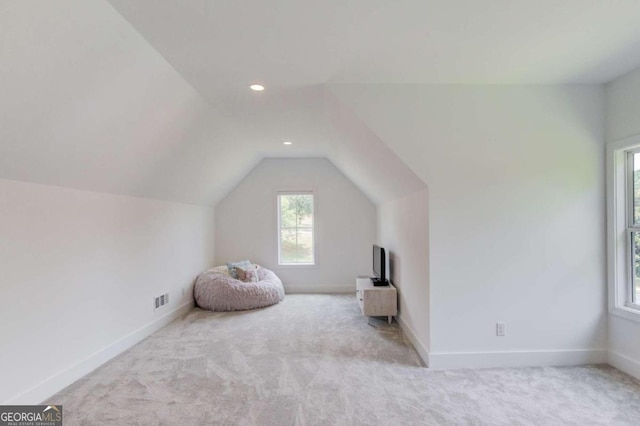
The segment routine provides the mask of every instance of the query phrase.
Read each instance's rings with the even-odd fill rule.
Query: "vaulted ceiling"
[[[596,0],[401,0],[397,1],[379,0],[270,0],[217,1],[203,0],[109,0],[119,12],[204,96],[214,102],[223,92],[237,98],[236,90],[244,90],[248,81],[262,80],[273,88],[335,83],[504,84],[582,84],[603,83],[638,65],[637,51],[640,46],[640,27],[636,24],[640,11],[640,3],[635,0],[618,0],[611,2]]]
[[[306,1],[294,0],[253,1],[161,0],[62,0],[54,2],[0,0],[0,178],[19,180],[195,204],[215,205],[264,157],[327,157],[377,204],[423,187],[424,183],[394,153],[392,140],[382,140],[335,96],[348,84],[406,83],[421,84],[601,84],[640,65],[640,58],[635,54],[640,46],[640,1],[563,0],[512,1],[438,0],[423,1],[351,0]],[[247,89],[254,82],[263,83],[268,89],[258,94]]]

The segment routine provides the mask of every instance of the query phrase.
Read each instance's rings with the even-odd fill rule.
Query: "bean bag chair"
[[[281,280],[270,270],[260,267],[257,271],[259,282],[244,282],[232,277],[225,271],[226,267],[217,267],[204,272],[198,276],[194,289],[194,295],[197,306],[203,309],[214,311],[231,311],[255,309],[275,304],[283,300],[285,293]]]

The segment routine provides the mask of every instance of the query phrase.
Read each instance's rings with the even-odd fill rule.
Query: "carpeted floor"
[[[214,313],[196,309],[53,397],[47,402],[64,405],[65,425],[208,425],[473,425],[640,425],[640,383],[610,366],[433,371],[422,367],[416,353],[404,339],[397,325],[385,325],[384,321],[373,321],[371,326],[361,314],[353,296],[317,295],[288,295],[283,303],[262,310],[233,313]]]

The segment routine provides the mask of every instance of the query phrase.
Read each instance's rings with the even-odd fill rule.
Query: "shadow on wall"
[[[395,277],[399,276],[401,268],[401,260],[396,254],[396,253],[390,250],[387,250],[388,264],[387,270],[388,272],[388,279],[391,284],[397,287],[395,283]],[[402,314],[401,313],[401,305],[399,302],[400,295],[398,291],[397,295],[398,299],[398,315]]]

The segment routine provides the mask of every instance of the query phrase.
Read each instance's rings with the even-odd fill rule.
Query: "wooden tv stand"
[[[397,290],[390,282],[388,286],[373,286],[369,277],[358,277],[356,281],[356,294],[357,300],[362,312],[366,316],[387,316],[390,324],[394,315],[397,315]]]

